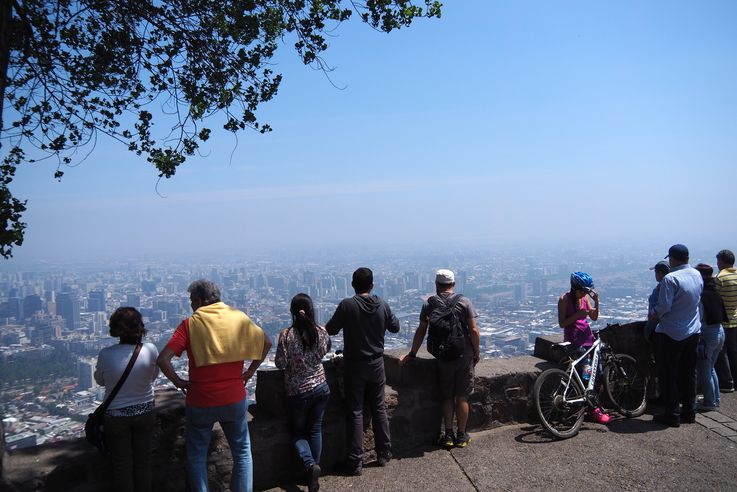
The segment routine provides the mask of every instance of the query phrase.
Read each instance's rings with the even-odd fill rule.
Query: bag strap
[[[127,366],[125,370],[113,389],[104,401],[95,412],[104,413],[119,391],[129,375],[142,348],[142,344],[138,343],[132,354]]]
[[[455,294],[455,295],[449,306],[449,307],[451,310],[455,308],[455,306],[459,303],[463,296],[462,294]]]

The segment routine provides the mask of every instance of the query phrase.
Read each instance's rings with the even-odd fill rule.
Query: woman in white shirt
[[[151,464],[152,438],[156,419],[153,384],[159,372],[156,362],[158,355],[156,347],[150,343],[143,343],[140,352],[130,373],[105,413],[105,433],[106,445],[110,451],[113,468],[113,483],[116,491],[151,491]],[[121,338],[119,344],[104,348],[99,352],[95,373],[95,381],[106,388],[106,397],[115,386],[125,370],[137,345],[142,343],[142,339],[146,332],[141,314],[133,307],[120,307],[112,314],[109,324],[111,337]]]

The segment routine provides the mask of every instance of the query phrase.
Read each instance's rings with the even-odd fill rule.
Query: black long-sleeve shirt
[[[384,354],[384,337],[386,330],[395,333],[399,332],[400,326],[398,320],[386,303],[376,295],[356,295],[341,301],[331,319],[326,323],[326,329],[330,335],[337,335],[343,328],[344,338],[344,355],[347,360],[368,360]]]

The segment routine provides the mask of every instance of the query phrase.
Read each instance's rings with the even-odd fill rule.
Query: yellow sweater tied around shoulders
[[[261,360],[265,339],[263,330],[250,319],[245,313],[222,302],[217,302],[197,309],[189,319],[189,330],[190,344],[197,367],[248,360]]]

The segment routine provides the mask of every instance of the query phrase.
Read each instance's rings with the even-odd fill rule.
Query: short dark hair
[[[722,262],[727,265],[734,265],[735,261],[735,256],[733,252],[727,249],[723,249],[717,253],[716,258]]]
[[[213,282],[203,279],[192,282],[188,288],[191,300],[195,300],[206,306],[221,301],[221,294],[219,289]]]
[[[141,313],[133,307],[119,307],[111,316],[109,321],[110,335],[114,337],[119,337],[122,343],[136,344],[140,343],[146,332]]]
[[[352,279],[352,285],[356,292],[361,293],[369,292],[373,285],[373,274],[370,268],[362,267],[353,272]]]

